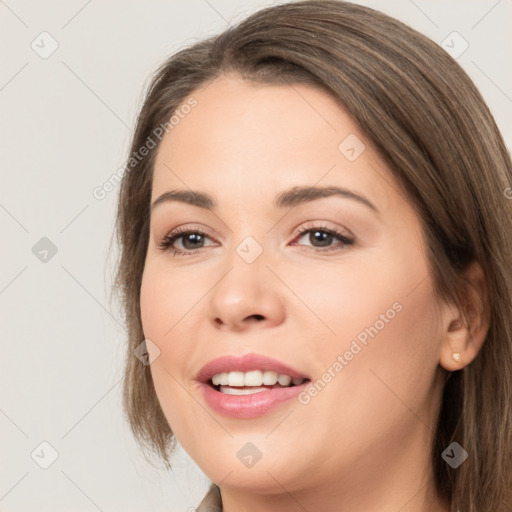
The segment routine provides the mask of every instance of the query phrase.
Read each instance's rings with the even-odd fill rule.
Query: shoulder
[[[216,484],[212,483],[207,493],[201,502],[196,509],[196,512],[222,512],[222,502],[219,488]]]

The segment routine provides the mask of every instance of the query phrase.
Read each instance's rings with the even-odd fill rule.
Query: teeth
[[[301,384],[306,379],[300,378],[296,378],[292,379],[290,376],[283,374],[278,374],[272,371],[251,370],[253,371],[243,372],[235,371],[216,374],[212,377],[212,382],[214,386],[247,387],[260,387],[263,385],[268,385],[272,386],[278,383],[282,386],[290,386],[290,384],[297,385]],[[236,394],[248,394],[246,393],[238,393],[239,389]],[[267,388],[262,388],[259,390],[264,390]]]
[[[244,386],[244,373],[242,372],[230,372],[228,375],[228,385],[231,386]]]
[[[220,386],[220,391],[225,394],[234,395],[245,395],[259,393],[259,392],[268,391],[268,388],[262,387],[255,387],[250,389],[246,388],[240,388],[240,389],[227,386]]]
[[[291,377],[290,377],[286,375],[279,375],[278,379],[278,383],[282,386],[287,386],[289,385],[291,381]]]
[[[244,385],[247,386],[261,386],[263,382],[263,375],[262,371],[258,370],[254,370],[252,371],[246,372],[244,376]]]
[[[265,385],[274,385],[276,384],[278,379],[278,375],[276,372],[272,371],[265,371],[263,374],[263,382],[261,382]]]

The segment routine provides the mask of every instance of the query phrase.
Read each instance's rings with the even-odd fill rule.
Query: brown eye
[[[354,240],[347,237],[343,234],[335,229],[320,227],[313,227],[300,230],[300,234],[297,240],[299,240],[303,238],[309,242],[314,249],[319,249],[326,248],[326,250],[334,250],[354,243]],[[338,240],[339,244],[332,246],[333,241],[335,241]],[[294,244],[292,245],[302,245],[304,244]]]
[[[166,236],[158,245],[159,249],[163,251],[168,251],[176,255],[184,255],[193,253],[197,249],[205,247],[204,243],[206,239],[210,239],[210,237],[201,231],[195,230],[176,230],[176,231]],[[175,243],[181,240],[182,247],[175,247]]]

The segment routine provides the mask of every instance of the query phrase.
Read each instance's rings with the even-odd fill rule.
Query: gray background
[[[186,511],[201,500],[209,481],[182,450],[177,455],[172,474],[152,467],[141,456],[124,421],[120,407],[125,333],[118,321],[119,312],[108,304],[115,252],[108,258],[117,188],[100,201],[91,194],[123,165],[138,107],[150,74],[168,54],[205,36],[216,33],[270,2],[256,0],[122,1],[46,1],[0,0],[0,38],[3,51],[0,76],[2,181],[0,201],[2,263],[0,269],[1,328],[0,415],[1,440],[0,475],[0,510],[4,512],[83,511]],[[449,1],[359,1],[397,17],[441,44],[455,30],[470,46],[458,59],[484,95],[510,148],[512,139],[511,0]],[[51,462],[51,449],[39,444],[46,440],[60,455],[47,470],[39,466]],[[462,39],[447,39],[457,52],[464,48]],[[53,39],[59,44],[57,50],[45,59],[39,55],[50,50]],[[54,255],[42,237],[47,237],[58,250]],[[45,30],[52,36],[39,36]]]

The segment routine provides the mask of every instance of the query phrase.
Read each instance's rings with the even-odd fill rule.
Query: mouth
[[[277,372],[270,370],[265,371],[257,369],[246,372],[237,371],[225,372],[215,374],[206,382],[210,387],[218,392],[230,395],[246,395],[264,392],[269,390],[295,387],[300,385],[309,380],[307,377],[301,377],[293,378],[286,374],[278,374]]]
[[[198,374],[196,378],[201,384],[205,401],[212,410],[224,416],[239,418],[252,418],[263,415],[295,397],[312,381],[308,376],[290,367],[279,361],[256,354],[247,354],[242,356],[225,356],[214,360],[206,364]]]

